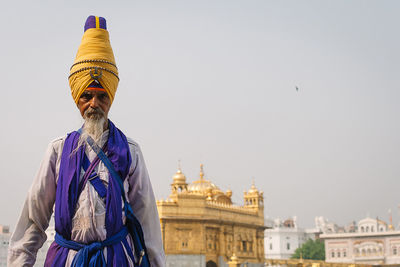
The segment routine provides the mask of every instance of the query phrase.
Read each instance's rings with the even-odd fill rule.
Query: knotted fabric
[[[80,243],[73,241],[64,239],[64,238],[56,232],[55,240],[58,244],[66,248],[71,249],[78,251],[71,265],[72,267],[79,266],[95,266],[97,267],[106,266],[104,258],[103,251],[104,247],[106,247],[124,240],[128,234],[128,231],[126,227],[123,227],[122,230],[113,236],[101,242],[94,242],[88,245],[84,245]]]
[[[57,234],[65,240],[71,240],[72,222],[79,196],[79,186],[80,174],[83,162],[84,150],[83,145],[76,150],[80,134],[76,130],[68,135],[65,141],[61,157],[59,176],[56,192],[55,211],[55,227]],[[83,257],[84,261],[73,260],[78,263],[89,262],[89,265],[74,265],[77,266],[104,266],[111,267],[130,266],[125,252],[125,249],[133,262],[132,250],[124,237],[122,241],[111,244],[106,243],[107,253],[107,265],[105,265],[104,256],[101,247],[97,244],[87,248],[81,254],[79,251],[75,257]],[[109,134],[106,147],[109,159],[112,163],[118,175],[124,179],[128,176],[130,167],[132,162],[128,143],[124,134],[109,120]],[[116,178],[109,174],[109,179],[105,201],[106,206],[105,225],[107,234],[106,239],[114,238],[124,227],[122,217],[122,198],[121,191]],[[46,267],[54,267],[65,266],[70,248],[62,246],[56,242],[53,242],[48,251],[45,264]],[[98,265],[90,265],[95,263]]]
[[[92,82],[95,81],[99,82],[106,91],[111,101],[113,102],[119,81],[118,72],[106,25],[106,19],[99,17],[89,16],[85,25],[85,31],[74,62],[70,70],[69,81],[72,96],[76,104],[77,103],[81,95]]]

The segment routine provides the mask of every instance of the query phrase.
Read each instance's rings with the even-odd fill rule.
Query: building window
[[[246,252],[247,252],[247,246],[246,241],[242,241],[243,251]]]
[[[347,251],[343,251],[343,257],[347,258],[345,257],[347,257],[346,252]]]
[[[374,232],[374,228],[375,227],[371,226],[371,232]]]
[[[337,257],[340,258],[341,256],[341,254],[339,250],[337,253]]]
[[[364,232],[364,227],[361,227],[361,232]]]
[[[366,232],[369,232],[369,226],[366,226]]]
[[[397,255],[397,248],[395,247],[393,247],[393,255]]]
[[[274,249],[273,248],[273,244],[271,243],[270,243],[270,250]]]
[[[287,250],[290,250],[290,243],[287,243]]]
[[[183,241],[182,242],[182,249],[184,249],[188,248],[188,242],[189,241],[185,240]]]
[[[335,256],[335,254],[332,250],[331,254],[331,258],[334,258]]]

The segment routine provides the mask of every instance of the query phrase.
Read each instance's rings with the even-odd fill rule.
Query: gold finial
[[[181,161],[179,158],[178,163],[178,168],[177,173],[182,173],[181,166]]]
[[[202,181],[204,177],[203,164],[200,164],[200,178]]]
[[[391,209],[388,210],[389,216],[389,223],[390,221],[389,227],[388,225],[389,230],[394,230],[393,222],[392,217],[392,213]]]

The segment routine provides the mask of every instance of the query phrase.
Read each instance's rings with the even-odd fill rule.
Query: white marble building
[[[265,257],[268,259],[288,259],[294,254],[295,250],[299,247],[309,239],[314,239],[320,234],[320,229],[316,227],[315,229],[307,229],[299,228],[297,225],[296,217],[286,220],[283,222],[278,219],[274,220],[273,227],[274,228],[265,230],[265,237],[264,241],[265,253]]]
[[[321,235],[320,238],[324,240],[325,246],[326,262],[347,263],[383,264],[400,264],[400,231],[396,231],[392,224],[387,225],[384,221],[378,219],[366,218],[359,221],[354,232],[332,233],[326,233]]]

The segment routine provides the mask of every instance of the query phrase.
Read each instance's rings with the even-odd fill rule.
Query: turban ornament
[[[106,25],[106,21],[104,18],[95,16],[89,16],[85,24],[83,37],[74,62],[70,69],[69,82],[73,99],[77,104],[81,95],[91,84],[96,83],[105,89],[111,101],[113,101],[117,88],[119,80],[117,67],[115,61],[114,55],[112,50]]]

